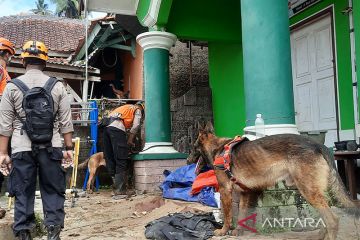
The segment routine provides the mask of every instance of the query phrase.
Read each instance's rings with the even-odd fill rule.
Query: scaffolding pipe
[[[88,0],[85,0],[84,3],[84,9],[85,27],[85,79],[83,84],[82,99],[83,102],[87,102],[88,100],[88,89],[89,85],[88,76],[88,13],[87,6]]]

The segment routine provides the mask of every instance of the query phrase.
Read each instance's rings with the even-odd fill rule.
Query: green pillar
[[[280,133],[298,133],[295,125],[293,92],[291,66],[290,38],[287,0],[241,0],[242,36],[244,63],[244,78],[247,127],[245,131],[253,126],[257,113],[261,113],[265,121],[266,127],[266,134],[270,135]]]
[[[168,50],[159,48],[152,48],[144,51],[144,70],[145,92],[145,101],[146,109],[152,109],[146,112],[146,120],[145,124],[146,134],[146,142],[171,142],[171,124],[170,117],[169,78],[169,54]]]
[[[169,49],[172,47],[176,40],[176,36],[173,34],[165,32],[154,31],[141,34],[137,37],[137,41],[144,50],[143,59],[145,90],[145,146],[143,151],[138,156],[134,157],[135,160],[166,159],[184,158],[185,155],[177,152],[173,147],[171,141],[170,99],[169,90]]]

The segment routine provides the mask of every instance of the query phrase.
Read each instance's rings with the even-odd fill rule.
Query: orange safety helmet
[[[46,61],[48,60],[48,50],[44,43],[43,43],[39,41],[29,41],[25,43],[22,49],[21,57],[24,58],[37,58]]]
[[[0,38],[0,50],[4,50],[8,51],[11,55],[14,55],[15,53],[15,46],[12,42],[7,39],[3,38]]]

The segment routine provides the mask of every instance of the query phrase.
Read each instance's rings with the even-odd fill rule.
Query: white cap
[[[262,116],[262,114],[256,114],[257,119],[258,118],[261,118]]]

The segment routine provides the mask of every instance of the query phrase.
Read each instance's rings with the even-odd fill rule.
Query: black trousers
[[[114,176],[115,174],[124,172],[127,170],[128,156],[128,148],[126,134],[125,132],[117,128],[113,127],[105,127],[103,135],[104,154],[106,161],[106,166],[111,176]]]
[[[65,191],[66,187],[65,182],[65,170],[62,168],[61,163],[63,156],[62,152],[60,148],[51,148],[54,150],[50,153],[45,149],[40,149],[38,153],[35,155],[30,151],[16,153],[11,156],[13,165],[8,181],[8,186],[9,194],[15,197],[15,206],[13,230],[16,236],[20,230],[31,229],[35,226],[34,206],[36,185],[37,174],[39,174],[39,182],[42,199],[44,216],[44,226],[57,225],[64,226],[64,211]]]

